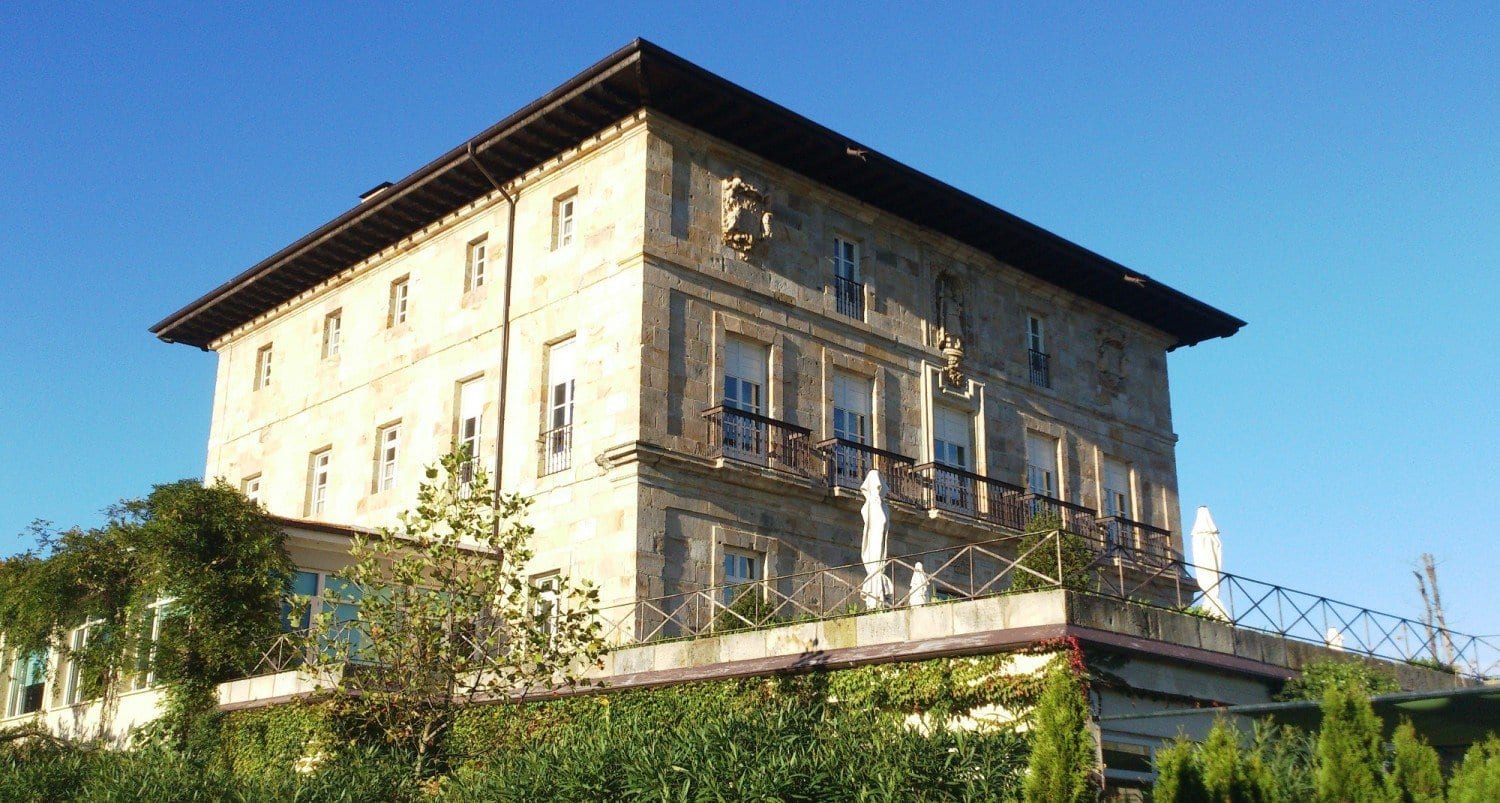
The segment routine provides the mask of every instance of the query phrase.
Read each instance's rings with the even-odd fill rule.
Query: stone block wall
[[[881,212],[661,116],[652,116],[647,154],[642,403],[642,436],[678,451],[701,449],[708,436],[701,412],[720,402],[724,340],[733,335],[763,344],[770,352],[768,415],[813,430],[815,440],[832,437],[832,373],[844,370],[874,382],[873,446],[929,461],[934,403],[973,415],[977,472],[1015,484],[1024,484],[1027,429],[1060,439],[1062,494],[1067,501],[1100,508],[1103,459],[1113,456],[1131,466],[1135,519],[1174,530],[1180,529],[1166,368],[1167,335],[1022,273],[964,245]],[[772,235],[746,254],[724,244],[724,182],[736,176],[766,192]],[[834,299],[833,237],[858,242],[866,310],[862,321],[839,313]],[[1033,387],[1027,370],[1026,325],[1031,314],[1044,319],[1051,359],[1052,388]],[[949,328],[962,332],[964,378],[954,386],[944,381],[941,337]]]

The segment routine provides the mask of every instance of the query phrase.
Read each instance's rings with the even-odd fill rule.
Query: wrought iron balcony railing
[[[822,470],[822,458],[812,448],[810,430],[768,417],[719,405],[706,411],[702,415],[709,423],[709,447],[711,456],[764,466],[805,477],[818,476]]]
[[[1102,540],[1098,534],[1097,513],[1093,509],[1043,495],[1031,493],[1023,496],[1027,520],[1023,528],[1028,529],[1038,528],[1049,529],[1054,526],[1096,542],[1096,548],[1102,546]],[[1047,524],[1046,519],[1055,519],[1055,523]]]
[[[886,485],[889,500],[919,507],[923,506],[925,495],[920,478],[913,471],[915,462],[912,458],[842,438],[834,438],[817,443],[816,447],[826,462],[826,475],[829,486],[859,490],[869,471],[878,471]]]
[[[1174,548],[1170,531],[1118,516],[1106,516],[1098,519],[1099,532],[1107,551],[1125,556],[1138,561],[1155,565],[1182,558]]]
[[[1022,531],[1031,517],[1024,488],[960,469],[936,463],[927,463],[915,467],[914,471],[921,479],[926,492],[925,500],[928,507],[969,516],[1016,531]]]
[[[1049,354],[1032,349],[1028,349],[1028,357],[1029,377],[1032,385],[1043,388],[1051,388],[1050,359]]]
[[[836,310],[839,314],[863,321],[865,308],[864,284],[853,279],[841,276],[835,276],[834,283]]]
[[[573,426],[569,424],[543,432],[539,440],[539,475],[544,476],[568,469],[572,466]]]

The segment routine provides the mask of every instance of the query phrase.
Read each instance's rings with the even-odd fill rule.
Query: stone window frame
[[[833,439],[834,377],[837,372],[842,372],[870,380],[872,390],[869,444],[876,448],[885,448],[885,423],[882,416],[883,406],[880,402],[885,398],[887,384],[885,374],[877,363],[830,347],[825,346],[820,366],[821,414],[819,440]]]
[[[726,548],[760,555],[762,563],[760,577],[756,582],[761,588],[763,597],[777,577],[774,571],[780,550],[780,539],[751,531],[715,524],[712,528],[710,547],[710,575],[708,589],[718,589],[726,585],[723,565]]]
[[[341,354],[343,342],[342,321],[342,306],[324,314],[323,323],[320,354],[320,359],[327,360],[337,358]]]
[[[922,402],[921,413],[922,439],[916,454],[920,455],[919,463],[935,462],[934,437],[937,405],[966,412],[973,418],[973,460],[969,471],[982,476],[988,476],[989,462],[986,385],[970,375],[965,377],[963,384],[955,387],[944,380],[942,366],[923,361],[922,366]]]
[[[1128,500],[1130,505],[1130,510],[1120,515],[1132,521],[1141,522],[1140,474],[1134,461],[1126,460],[1118,451],[1108,451],[1096,444],[1093,448],[1094,456],[1094,475],[1092,484],[1096,490],[1097,510],[1100,516],[1107,516],[1106,477],[1106,462],[1112,460],[1124,466],[1126,474]]]
[[[489,278],[489,270],[491,263],[488,232],[468,241],[465,250],[465,267],[463,289],[465,295],[471,294],[487,286]]]
[[[274,343],[268,342],[259,347],[256,352],[256,356],[252,391],[258,391],[270,386],[272,382],[272,373],[274,354]]]
[[[1044,419],[1021,412],[1023,434],[1022,449],[1022,462],[1023,470],[1019,483],[1024,488],[1030,488],[1026,472],[1028,466],[1025,434],[1032,432],[1053,438],[1057,444],[1057,498],[1063,501],[1083,504],[1082,500],[1069,499],[1074,484],[1071,480],[1073,466],[1068,457],[1070,442],[1076,442],[1072,432],[1065,426],[1052,420]],[[1087,485],[1080,476],[1079,489]]]
[[[332,456],[333,446],[330,442],[312,450],[308,453],[308,468],[304,507],[304,517],[309,518],[327,513],[328,492],[331,488],[333,475],[332,466]],[[319,489],[318,480],[320,458],[326,458],[326,462],[322,467],[324,480],[321,488],[323,492],[322,509],[318,506],[317,493]]]
[[[584,341],[577,329],[547,339],[541,343],[542,355],[539,368],[540,404],[538,408],[538,445],[540,457],[538,467],[538,476],[543,477],[565,472],[573,467],[572,458],[576,453],[579,407],[577,381],[581,372]],[[547,451],[555,446],[546,441],[557,428],[553,425],[554,404],[553,400],[554,370],[552,363],[555,348],[566,343],[571,350],[572,368],[571,386],[567,402],[567,413],[568,441],[558,454],[566,454],[556,459],[567,461],[567,467],[548,470]]]
[[[258,471],[257,472],[243,476],[240,481],[240,493],[253,503],[259,503],[263,485],[263,473]],[[252,482],[254,485],[254,491],[252,496],[251,488]]]
[[[839,308],[838,267],[838,256],[829,257],[832,269],[826,284],[828,290],[825,314],[842,321],[853,321],[859,323],[868,323],[869,315],[872,305],[874,293],[866,267],[868,260],[864,238],[858,237],[841,228],[832,228],[827,237],[827,247],[831,250],[835,243],[843,242],[854,246],[853,276],[849,278],[860,286],[859,315],[854,316],[843,313]]]
[[[572,247],[577,241],[578,235],[579,209],[578,205],[579,191],[576,186],[552,198],[552,205],[550,250],[555,252]]]
[[[725,364],[725,348],[729,337],[734,336],[757,343],[766,348],[768,353],[767,385],[764,416],[777,420],[786,420],[786,401],[784,397],[785,367],[784,362],[785,334],[770,325],[738,317],[715,309],[713,316],[713,330],[710,396],[704,409],[721,406],[723,402],[723,387]]]
[[[374,473],[372,487],[372,494],[384,493],[394,489],[399,483],[399,473],[402,448],[401,440],[403,420],[396,418],[376,428],[374,459]],[[395,431],[395,452],[390,461],[393,465],[392,476],[389,485],[385,484],[385,445],[390,431]]]
[[[388,296],[388,309],[386,329],[395,329],[408,326],[410,321],[411,289],[411,274],[407,273],[390,281]]]

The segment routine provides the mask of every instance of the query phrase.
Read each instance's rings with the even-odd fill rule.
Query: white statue
[[[930,586],[930,576],[926,573],[922,562],[917,561],[913,569],[908,600],[909,605],[914,607],[927,605],[931,597]]]
[[[861,550],[861,559],[867,576],[861,586],[861,596],[867,610],[885,607],[889,604],[892,594],[892,585],[885,573],[889,534],[889,513],[885,499],[886,488],[878,471],[871,469],[860,488],[865,500],[862,509],[864,527]]]

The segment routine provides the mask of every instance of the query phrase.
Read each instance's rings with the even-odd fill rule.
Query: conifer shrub
[[[1393,734],[1391,766],[1387,781],[1391,799],[1400,803],[1441,803],[1444,799],[1444,788],[1440,759],[1437,753],[1425,740],[1419,737],[1410,721],[1404,718]]]
[[[1032,715],[1032,747],[1023,788],[1023,799],[1029,803],[1065,803],[1094,800],[1098,791],[1098,769],[1094,739],[1090,729],[1086,695],[1080,676],[1059,661],[1049,670],[1037,705]]]
[[[1381,725],[1365,695],[1341,685],[1328,686],[1322,705],[1322,719],[1318,737],[1315,777],[1316,793],[1320,801],[1380,801],[1385,799],[1386,789],[1383,779]]]
[[[1490,803],[1500,799],[1500,739],[1492,734],[1487,740],[1472,747],[1467,751],[1462,761],[1453,769],[1448,788],[1448,803]]]

